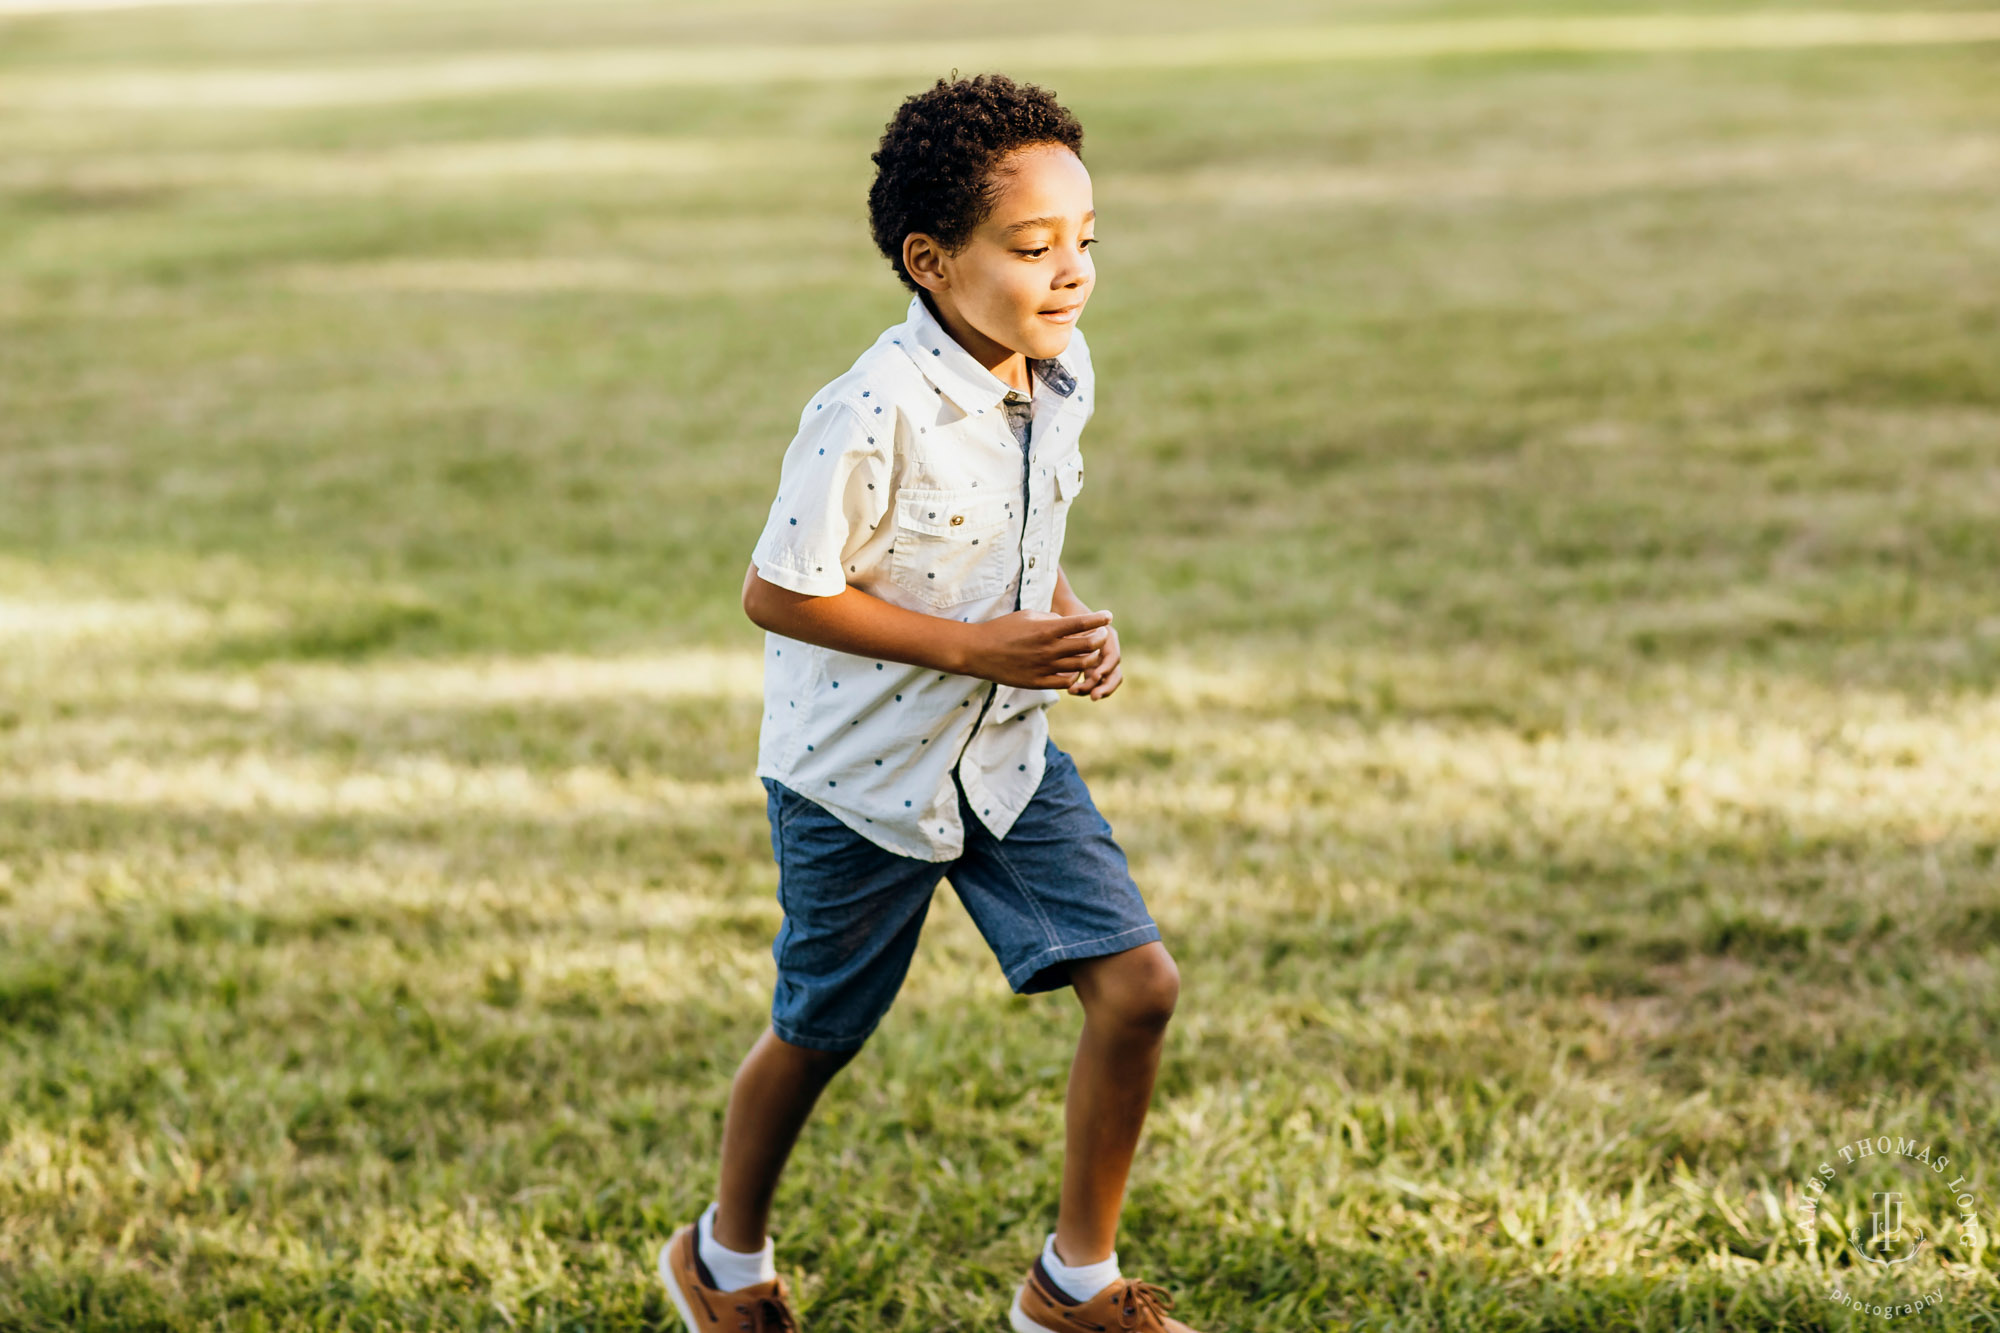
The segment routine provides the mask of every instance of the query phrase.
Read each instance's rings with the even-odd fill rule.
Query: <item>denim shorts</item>
[[[1070,961],[1124,951],[1161,938],[1118,845],[1069,755],[1049,741],[1040,787],[1002,840],[991,835],[958,792],[966,843],[957,860],[937,862],[906,857],[874,843],[807,798],[771,778],[763,778],[784,918],[771,949],[778,968],[771,1019],[775,1034],[793,1045],[832,1051],[857,1051],[871,1035],[903,985],[936,885],[946,877],[996,957],[1011,990],[1021,995],[1068,986]]]

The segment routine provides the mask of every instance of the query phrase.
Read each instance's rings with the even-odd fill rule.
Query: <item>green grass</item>
[[[1088,327],[1105,394],[1065,567],[1083,598],[1119,612],[1130,683],[1107,705],[1061,704],[1053,721],[1128,849],[1185,980],[1119,1250],[1205,1333],[1867,1328],[1824,1291],[1879,1292],[1839,1240],[1892,1187],[1932,1245],[1896,1290],[1942,1290],[1925,1328],[2000,1325],[1990,1232],[1962,1243],[1945,1176],[1844,1170],[1811,1254],[1791,1226],[1801,1181],[1861,1136],[1907,1135],[1951,1156],[1990,1222],[2000,1153],[2000,613],[2000,43],[1810,49],[1613,51],[1049,71],[1086,124],[1104,245]],[[987,13],[937,6],[518,4],[236,6],[0,19],[0,1329],[673,1329],[651,1253],[711,1196],[726,1081],[768,1014],[776,883],[754,766],[760,645],[735,596],[799,404],[903,310],[861,214],[872,136],[917,78],[839,76],[851,43],[935,39],[973,70],[998,39]],[[1012,998],[964,912],[944,893],[898,1007],[821,1104],[778,1199],[778,1253],[815,1331],[999,1329],[1011,1284],[1053,1220],[1073,997]],[[1606,14],[1579,4],[1260,4],[1012,8],[1011,31],[1123,32]],[[831,77],[690,84],[569,78],[611,53],[824,43]],[[248,72],[357,77],[377,94],[230,106]],[[438,91],[440,61],[511,54],[536,78],[472,96]]]

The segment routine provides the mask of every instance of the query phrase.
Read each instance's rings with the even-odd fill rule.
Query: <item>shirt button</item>
[[[963,515],[953,515],[950,519],[950,525],[955,526],[963,525],[964,519]]]
[[[1035,567],[1036,559],[1034,556],[1030,556],[1028,563],[1029,567],[1031,568]]]

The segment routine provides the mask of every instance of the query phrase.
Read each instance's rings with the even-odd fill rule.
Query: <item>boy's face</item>
[[[905,265],[943,311],[948,310],[994,344],[1033,359],[1053,358],[1068,346],[1071,330],[1094,285],[1094,267],[1088,248],[1095,236],[1091,179],[1081,160],[1065,146],[1050,144],[1021,149],[1002,160],[995,178],[998,189],[992,210],[957,255],[948,254],[924,236],[912,235],[905,243]]]

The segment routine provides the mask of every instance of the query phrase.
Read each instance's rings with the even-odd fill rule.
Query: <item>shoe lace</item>
[[[799,1333],[797,1326],[782,1291],[777,1295],[761,1296],[750,1302],[738,1303],[735,1307],[736,1313],[745,1317],[739,1327],[747,1333]]]
[[[1129,1280],[1124,1283],[1117,1302],[1122,1313],[1122,1329],[1161,1328],[1166,1311],[1172,1310],[1174,1303],[1172,1297],[1165,1289],[1155,1284],[1138,1280]],[[1141,1313],[1148,1317],[1145,1322],[1140,1322]]]

